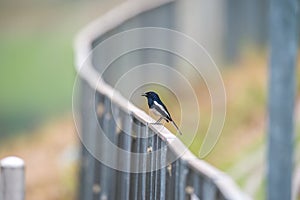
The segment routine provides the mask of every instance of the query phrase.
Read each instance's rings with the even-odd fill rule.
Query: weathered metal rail
[[[25,198],[25,164],[23,160],[21,158],[13,156],[9,156],[0,160],[0,200],[24,200]]]
[[[234,199],[238,200],[249,199],[237,187],[233,181],[225,174],[196,157],[171,133],[166,129],[161,130],[157,127],[148,125],[150,117],[123,97],[109,85],[110,77],[100,77],[100,71],[104,69],[101,63],[105,56],[96,51],[91,52],[95,46],[116,33],[132,28],[147,26],[157,27],[172,28],[174,6],[175,2],[170,0],[159,0],[139,1],[133,0],[125,3],[93,22],[81,31],[76,40],[75,46],[76,56],[76,65],[81,84],[80,103],[80,136],[83,143],[82,160],[79,193],[79,199],[85,200],[96,199],[120,199],[124,200],[147,199],[167,199],[171,200],[196,199],[206,200],[219,199]],[[121,171],[107,166],[113,164],[123,167]],[[112,145],[124,151],[118,151],[107,144],[106,138]],[[95,156],[110,163],[100,162]],[[108,48],[106,54],[114,50]],[[122,152],[133,152],[130,155]],[[138,152],[142,156],[135,156]],[[122,44],[116,44],[115,48]],[[100,130],[98,124],[102,129]]]

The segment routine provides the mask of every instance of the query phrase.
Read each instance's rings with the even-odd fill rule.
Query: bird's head
[[[149,100],[158,100],[159,98],[158,94],[152,91],[148,91],[150,92],[147,92],[141,95],[144,96]]]

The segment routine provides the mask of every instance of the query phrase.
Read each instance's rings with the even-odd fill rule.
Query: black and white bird
[[[157,93],[153,92],[154,91],[150,91],[143,94],[141,95],[146,97],[148,102],[149,110],[155,115],[161,117],[153,124],[159,124],[162,119],[163,119],[167,122],[171,122],[180,134],[182,135],[182,133],[179,129],[175,122],[173,120],[171,116],[163,102],[160,99],[160,98]]]

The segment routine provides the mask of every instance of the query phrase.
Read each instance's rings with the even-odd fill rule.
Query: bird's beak
[[[144,93],[140,96],[144,96],[146,97],[148,96]]]

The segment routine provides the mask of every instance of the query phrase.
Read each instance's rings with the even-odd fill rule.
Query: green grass
[[[1,94],[0,107],[0,121],[2,129],[2,134],[17,130],[20,128],[25,128],[44,118],[67,111],[71,110],[71,102],[73,82],[75,75],[73,67],[72,48],[71,49],[72,40],[69,35],[56,35],[53,33],[43,33],[45,34],[12,35],[4,34],[0,35],[0,90]]]

